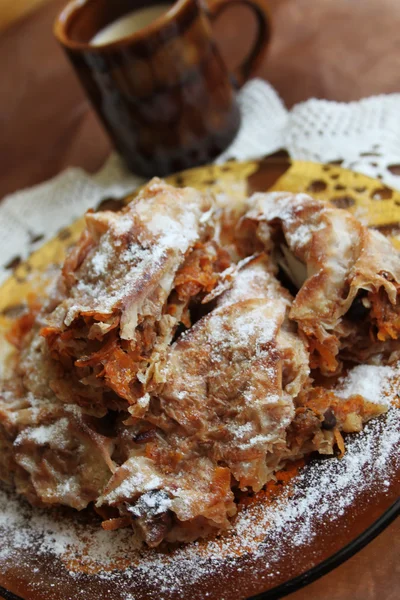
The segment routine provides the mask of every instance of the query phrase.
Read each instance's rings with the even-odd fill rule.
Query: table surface
[[[69,65],[52,37],[52,23],[65,0],[50,0],[42,6],[0,32],[0,70],[1,74],[0,99],[0,197],[49,178],[68,166],[75,165],[93,172],[100,168],[110,151],[110,145],[82,92]],[[268,80],[277,89],[287,106],[314,97],[340,101],[352,101],[372,94],[400,92],[400,2],[396,0],[269,0],[275,29],[268,58],[256,74]],[[290,596],[291,600],[398,600],[400,585],[400,522],[399,518],[370,545],[333,572]],[[216,27],[226,61],[233,66],[241,60],[241,45],[237,45],[237,27],[230,26],[240,18],[243,46],[253,33],[254,23],[246,9],[233,8]],[[0,30],[4,25],[4,13],[0,7]],[[19,16],[23,0],[14,3]]]

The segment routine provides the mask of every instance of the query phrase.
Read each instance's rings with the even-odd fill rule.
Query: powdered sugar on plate
[[[390,392],[392,381],[395,386],[396,370],[389,366],[367,365],[358,365],[349,372],[348,376],[340,380],[336,391],[339,397],[347,398],[355,394],[359,394],[371,402],[390,406]]]
[[[141,548],[130,530],[111,532],[102,531],[97,524],[87,524],[59,514],[32,509],[14,495],[0,489],[0,572],[6,572],[11,562],[16,561],[28,549],[31,554],[39,557],[49,555],[60,559],[69,571],[68,576],[75,581],[77,591],[74,596],[60,595],[65,600],[81,597],[81,571],[92,572],[91,577],[110,585],[110,599],[131,600],[141,596],[140,591],[145,584],[149,598],[186,597],[191,586],[217,573],[220,578],[229,577],[228,563],[233,566],[246,556],[254,563],[254,576],[257,576],[257,560],[262,559],[264,573],[267,566],[271,574],[279,568],[283,547],[287,547],[288,539],[293,546],[311,546],[322,532],[326,518],[332,525],[367,491],[389,489],[400,462],[400,412],[397,393],[400,379],[400,367],[359,366],[353,369],[338,385],[342,397],[355,393],[364,393],[369,400],[391,405],[387,415],[370,422],[362,433],[346,437],[347,452],[342,460],[335,458],[312,462],[303,469],[294,481],[294,487],[286,488],[274,502],[258,502],[240,511],[231,531],[218,538],[197,542],[173,550],[169,553]],[[122,571],[115,572],[116,564]]]

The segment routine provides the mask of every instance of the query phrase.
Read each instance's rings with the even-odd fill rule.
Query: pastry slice
[[[324,375],[335,375],[341,370],[343,359],[362,363],[382,354],[387,361],[396,350],[400,333],[400,258],[390,242],[378,232],[368,229],[347,211],[334,208],[328,203],[316,200],[304,194],[273,193],[254,195],[249,201],[249,210],[237,228],[240,246],[248,251],[256,246],[267,249],[297,290],[289,317],[298,324],[299,329],[307,341],[311,356],[311,367],[320,369]]]
[[[383,407],[365,402],[361,395],[344,401],[322,388],[313,389],[305,341],[297,334],[296,325],[288,319],[292,298],[277,280],[266,255],[261,255],[238,269],[231,282],[231,287],[218,297],[216,307],[173,344],[160,371],[162,382],[158,381],[154,388],[128,410],[134,417],[121,428],[116,445],[122,465],[114,474],[97,504],[107,519],[105,528],[131,524],[149,545],[155,546],[164,541],[189,541],[229,527],[230,519],[236,512],[235,493],[240,490],[258,492],[289,460],[296,460],[314,452],[333,455],[337,448],[345,451],[341,431],[359,431],[365,422],[384,411]],[[119,516],[108,512],[117,509]]]
[[[89,411],[105,414],[107,408],[122,410],[142,395],[147,379],[153,376],[180,323],[189,328],[191,321],[190,309],[215,287],[219,275],[230,263],[228,255],[213,241],[213,201],[193,189],[176,189],[158,180],[153,180],[130,205],[120,212],[89,213],[86,217],[86,228],[79,242],[66,259],[56,292],[36,319],[31,333],[21,343],[20,375],[26,382],[27,389],[35,392],[31,375],[37,362],[39,370],[46,371],[47,385],[61,401],[77,403]]]
[[[25,391],[19,382],[13,381],[5,385],[0,392],[0,479],[8,484],[13,485],[18,493],[25,496],[31,504],[42,507],[58,505],[68,506],[78,510],[86,508],[90,502],[95,502],[116,469],[111,457],[114,449],[114,442],[100,432],[101,424],[99,420],[84,415],[79,407],[69,405],[65,406],[54,397],[50,399],[39,398]]]
[[[265,254],[252,261],[236,274],[232,287],[218,298],[216,308],[180,337],[172,346],[154,388],[129,409],[134,418],[120,436],[120,443],[125,444],[125,463],[115,472],[97,505],[118,508],[122,516],[127,517],[150,545],[156,545],[164,539],[186,541],[229,526],[229,519],[236,511],[232,486],[260,490],[273,475],[277,457],[286,446],[286,431],[295,416],[294,398],[309,381],[308,357],[304,344],[287,321],[291,298],[275,278]],[[134,444],[126,447],[127,440],[135,440]]]

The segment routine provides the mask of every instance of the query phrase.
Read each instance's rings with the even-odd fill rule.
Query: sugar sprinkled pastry
[[[108,530],[131,526],[150,547],[167,542],[187,542],[227,529],[237,511],[237,495],[259,491],[286,464],[315,452],[325,455],[346,452],[342,433],[358,432],[371,419],[387,409],[356,394],[341,399],[330,387],[315,384],[316,374],[337,375],[345,361],[390,363],[398,359],[400,260],[387,240],[366,228],[348,213],[304,195],[259,194],[249,199],[245,217],[239,214],[227,248],[221,240],[221,222],[228,222],[212,198],[189,188],[177,189],[155,179],[121,212],[87,213],[85,232],[67,258],[52,292],[41,301],[41,308],[16,322],[8,338],[16,345],[11,376],[0,383],[0,478],[11,484],[34,505],[65,505],[80,510],[92,504]]]

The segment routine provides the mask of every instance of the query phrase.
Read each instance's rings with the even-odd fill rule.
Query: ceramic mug
[[[137,32],[102,45],[94,45],[93,38],[108,25],[135,10],[159,4],[160,0],[72,0],[55,21],[55,35],[66,51],[90,99],[116,147],[132,171],[147,177],[160,176],[210,162],[232,142],[240,126],[240,114],[235,95],[235,87],[244,84],[264,56],[270,39],[270,23],[265,0],[191,0],[180,0],[172,3],[168,11],[147,26]],[[257,37],[248,57],[232,76],[220,56],[212,31],[211,22],[232,4],[244,4],[252,8],[257,18],[258,30]],[[240,39],[240,27],[238,23],[238,39]]]

